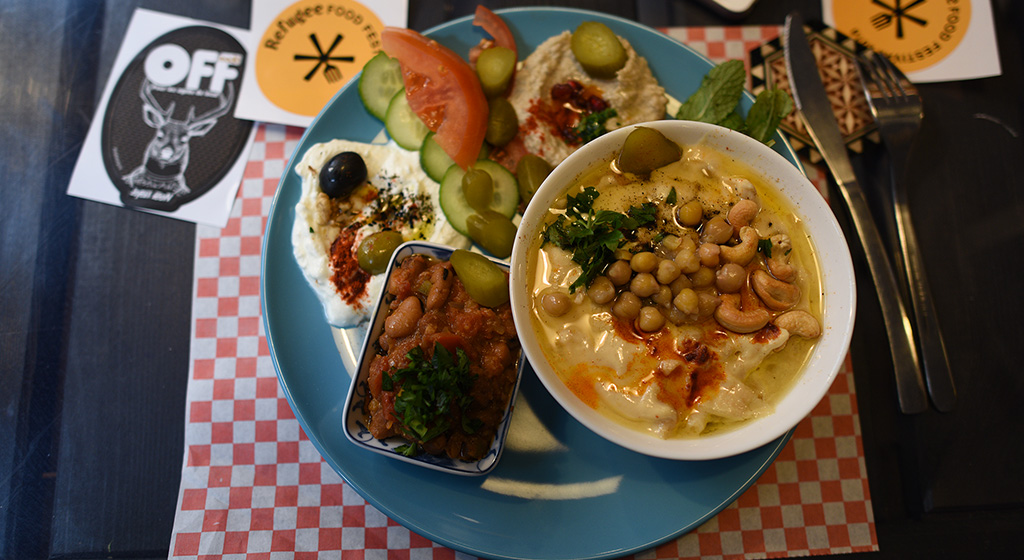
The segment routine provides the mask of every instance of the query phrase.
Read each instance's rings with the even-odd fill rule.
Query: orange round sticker
[[[340,88],[361,70],[367,61],[380,51],[380,33],[383,28],[382,21],[369,9],[354,0],[336,0],[328,2],[313,0],[300,0],[281,12],[270,24],[264,32],[255,57],[256,78],[263,93],[270,101],[282,109],[306,116],[315,116]]]
[[[971,13],[971,0],[831,0],[835,28],[850,37],[887,56],[904,71],[911,72],[931,67],[953,52],[968,31]]]

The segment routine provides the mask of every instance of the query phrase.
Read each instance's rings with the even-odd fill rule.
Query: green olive
[[[524,203],[528,204],[533,195],[553,168],[545,159],[533,154],[526,154],[519,161],[517,165],[516,172],[520,196]]]
[[[496,307],[505,303],[509,300],[509,293],[508,274],[499,266],[482,255],[465,250],[461,249],[454,251],[450,257],[450,261],[458,277],[462,282],[471,298],[481,305],[488,307]]]
[[[359,267],[373,275],[383,273],[386,269],[392,255],[398,246],[402,244],[403,239],[400,233],[396,231],[387,230],[374,233],[362,240],[357,250],[357,260]]]
[[[476,62],[476,71],[485,95],[490,98],[500,96],[505,93],[512,78],[517,61],[515,52],[505,47],[492,47],[482,51]]]
[[[486,142],[495,147],[502,147],[512,140],[518,132],[518,118],[515,110],[509,101],[503,97],[498,97],[490,100],[487,127],[485,135]]]
[[[599,22],[587,21],[580,24],[571,36],[571,49],[576,59],[588,74],[598,79],[609,79],[614,78],[617,72],[626,64],[628,55],[620,40],[608,26]]]
[[[641,127],[636,127],[626,138],[616,162],[617,168],[621,171],[641,175],[647,175],[653,170],[679,160],[683,154],[679,145],[665,137],[661,132],[653,128]]]
[[[462,187],[464,196],[470,207],[479,212],[489,209],[493,199],[494,190],[493,179],[490,174],[481,169],[472,168],[464,174],[462,181]]]
[[[485,210],[484,212],[470,215],[467,219],[467,227],[470,238],[488,252],[498,258],[508,258],[511,254],[516,235],[517,229],[510,219],[497,211]]]

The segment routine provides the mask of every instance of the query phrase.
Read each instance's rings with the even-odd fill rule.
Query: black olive
[[[367,179],[367,169],[364,161],[358,153],[352,152],[343,152],[336,155],[321,168],[319,175],[320,189],[331,198],[337,198],[347,196]]]

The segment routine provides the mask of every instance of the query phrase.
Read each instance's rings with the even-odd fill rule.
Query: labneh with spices
[[[409,457],[423,453],[474,462],[487,455],[508,407],[517,378],[519,347],[508,299],[508,273],[478,254],[456,250],[448,262],[421,254],[410,255],[394,268],[387,286],[388,313],[381,336],[376,340],[367,380],[368,392],[364,407],[369,434],[381,440],[397,435],[410,442],[398,449]]]
[[[302,180],[302,195],[296,206],[292,240],[295,258],[324,307],[330,325],[341,328],[356,326],[367,319],[384,283],[381,273],[392,251],[403,241],[422,239],[459,247],[467,247],[468,241],[450,226],[438,204],[436,187],[420,167],[417,153],[402,149],[394,144],[367,144],[342,140],[313,145],[294,168]]]

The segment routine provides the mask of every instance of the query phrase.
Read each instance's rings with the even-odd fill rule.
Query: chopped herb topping
[[[769,238],[759,239],[757,247],[757,251],[762,253],[768,258],[772,258],[772,249],[773,245],[771,240]]]
[[[392,372],[384,372],[382,379],[382,390],[396,392],[394,407],[395,415],[401,424],[401,430],[414,443],[397,449],[407,455],[416,455],[419,451],[419,443],[426,442],[448,431],[451,427],[451,412],[454,406],[464,412],[473,400],[470,392],[477,376],[470,374],[468,355],[459,347],[454,355],[439,343],[435,343],[433,354],[428,360],[420,347],[413,348],[406,356],[410,361],[408,365]],[[461,414],[463,432],[472,433],[477,429],[479,421],[473,422],[465,414]]]
[[[579,142],[583,144],[587,143],[608,132],[606,125],[607,121],[611,118],[617,116],[617,110],[611,107],[605,109],[588,115],[583,118],[575,128],[574,133]]]
[[[581,287],[586,288],[614,259],[614,251],[625,244],[627,234],[632,234],[640,227],[654,223],[657,211],[656,205],[650,202],[631,207],[626,214],[608,210],[593,211],[593,202],[600,195],[595,187],[586,187],[577,196],[568,196],[566,213],[560,216],[543,231],[544,240],[572,253],[572,260],[582,267],[582,274],[569,287],[571,294]]]

